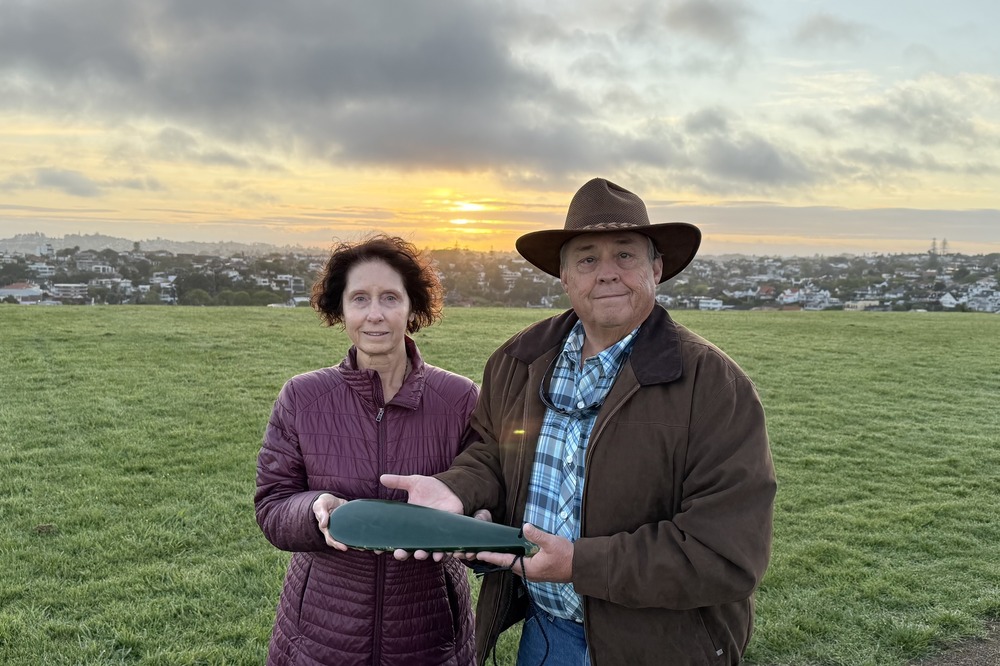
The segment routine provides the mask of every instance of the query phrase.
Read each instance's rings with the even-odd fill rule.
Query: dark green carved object
[[[498,552],[529,556],[539,551],[537,545],[525,539],[518,528],[484,521],[440,510],[395,501],[360,499],[347,502],[334,510],[330,516],[329,531],[332,538],[350,547],[359,549],[389,551],[400,549],[410,551],[422,550],[430,552]]]

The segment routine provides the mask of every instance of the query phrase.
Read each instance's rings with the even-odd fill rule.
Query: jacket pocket
[[[464,620],[463,610],[463,606],[461,602],[461,594],[457,587],[453,578],[453,573],[447,568],[443,566],[447,598],[451,618],[452,630],[452,638],[456,643],[461,632],[462,624]]]
[[[297,635],[301,633],[302,625],[302,619],[306,595],[309,589],[309,584],[312,571],[312,560],[307,558],[302,577],[302,581],[298,593],[298,602],[296,608],[295,626]]]
[[[710,664],[720,664],[725,663],[725,651],[722,644],[713,631],[712,623],[708,622],[705,616],[705,612],[703,608],[698,608],[697,612],[703,636],[703,641],[707,649]]]

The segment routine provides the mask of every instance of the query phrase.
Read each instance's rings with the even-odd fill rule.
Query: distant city
[[[0,303],[30,305],[163,305],[307,307],[311,286],[328,257],[324,250],[235,243],[188,243],[159,239],[138,241],[99,235],[72,235],[53,240],[41,234],[22,234],[0,241]],[[946,239],[931,239],[926,253],[795,257],[733,255],[697,257],[683,273],[659,287],[657,298],[666,307],[707,310],[746,309],[900,311],[910,310],[1000,313],[1000,253],[973,255],[950,253]],[[484,252],[455,247],[428,250],[444,287],[446,305],[564,308],[569,306],[558,280],[535,269],[514,252]]]

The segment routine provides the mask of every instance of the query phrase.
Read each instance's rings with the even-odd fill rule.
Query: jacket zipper
[[[384,555],[376,555],[376,593],[375,620],[373,636],[373,666],[378,666],[381,662],[381,654],[380,650],[382,621],[383,621],[383,593],[385,570]],[[382,421],[385,411],[385,407],[380,405],[375,419],[377,431],[378,471],[380,475],[385,473],[385,452],[386,444],[384,427]],[[379,483],[379,497],[384,500],[385,490]]]

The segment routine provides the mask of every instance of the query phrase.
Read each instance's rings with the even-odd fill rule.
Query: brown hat
[[[518,238],[515,244],[517,250],[527,261],[546,273],[559,277],[561,247],[570,239],[581,234],[600,232],[636,232],[649,237],[663,256],[663,268],[660,283],[682,271],[693,259],[700,245],[701,231],[693,225],[681,222],[650,224],[645,205],[637,195],[602,178],[594,178],[580,188],[570,203],[564,228],[560,230],[546,230],[528,233]]]

